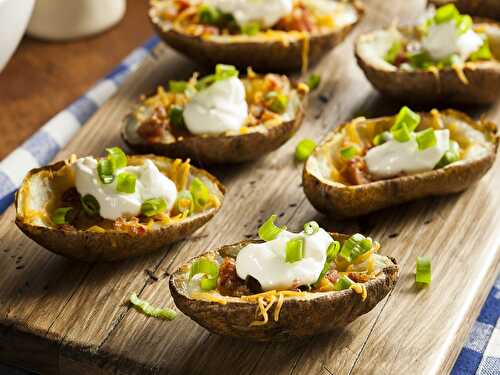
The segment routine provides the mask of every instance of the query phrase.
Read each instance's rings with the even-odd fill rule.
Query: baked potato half
[[[442,27],[447,23],[439,24],[433,29],[429,22],[413,27],[403,27],[372,31],[359,37],[355,44],[355,52],[358,63],[370,83],[382,94],[404,103],[434,103],[438,102],[468,104],[487,104],[497,100],[500,89],[500,25],[493,21],[475,20],[466,35],[451,40]],[[469,16],[459,15],[463,19],[471,20]],[[440,58],[433,58],[427,50],[431,50],[433,55]],[[470,51],[475,48],[475,52]]]
[[[426,129],[449,131],[450,153],[446,152],[435,166],[425,171],[410,173],[401,172],[391,177],[374,177],[367,168],[366,155],[376,142],[377,135],[387,134],[395,122],[396,116],[369,119],[359,118],[340,126],[331,132],[316,148],[304,165],[303,174],[303,185],[306,196],[316,209],[326,214],[344,218],[360,216],[387,207],[430,196],[439,196],[463,191],[483,176],[493,164],[496,157],[498,142],[496,125],[486,120],[475,121],[463,113],[452,110],[439,111],[433,110],[429,113],[420,113],[421,120],[416,129],[422,135]],[[342,153],[354,146],[359,154],[346,161]],[[408,158],[417,158],[413,153]]]
[[[156,31],[167,45],[200,63],[208,65],[223,63],[235,65],[241,68],[251,66],[260,71],[272,71],[307,70],[308,65],[313,64],[336,46],[341,43],[362,18],[364,11],[359,1],[289,0],[291,11],[263,28],[260,18],[271,18],[270,13],[274,10],[272,5],[262,1],[260,7],[265,7],[262,12],[245,9],[233,10],[249,21],[245,24],[231,13],[225,13],[212,6],[215,1],[193,1],[188,7],[185,1],[171,0],[151,1],[149,16]],[[257,13],[257,18],[250,16],[249,13]]]
[[[179,193],[173,208],[162,206],[158,199],[150,200],[149,211],[145,211],[145,202],[141,208],[141,213],[135,216],[121,216],[115,219],[103,218],[103,205],[94,199],[86,200],[90,196],[80,194],[77,189],[79,176],[75,166],[78,161],[75,157],[44,167],[31,170],[24,179],[15,199],[16,215],[16,225],[30,238],[50,251],[73,259],[90,262],[97,261],[113,261],[146,254],[162,249],[168,244],[185,238],[207,222],[218,212],[224,197],[224,189],[217,179],[205,171],[191,166],[187,162],[151,155],[127,156],[129,168],[136,168],[143,165],[148,161],[152,161],[160,173],[170,179]],[[195,179],[208,196],[205,203],[185,210],[180,208],[181,197],[188,198],[184,193],[192,184]],[[107,212],[125,207],[129,202],[125,200],[107,205]]]
[[[461,12],[475,16],[477,16],[489,18],[500,19],[500,3],[496,0],[429,0],[428,3],[437,6],[442,6],[446,4],[454,4]]]
[[[123,139],[130,148],[142,153],[150,152],[176,158],[189,159],[198,164],[239,163],[256,159],[278,148],[296,133],[302,122],[308,89],[307,84],[290,82],[286,76],[273,74],[259,75],[248,69],[247,76],[238,80],[244,89],[244,96],[239,101],[232,101],[231,94],[234,87],[221,87],[207,100],[207,92],[212,86],[207,89],[200,89],[198,85],[214,75],[198,79],[196,72],[189,81],[170,81],[168,90],[160,86],[154,95],[142,98],[140,105],[131,113],[125,117],[121,133]],[[243,116],[237,126],[231,129],[220,128],[222,122],[228,122],[226,114],[229,108],[235,108],[242,104],[245,108]],[[191,104],[196,102],[198,97],[203,97],[206,102],[210,101],[204,113],[196,118],[188,118],[186,114]],[[217,70],[235,68],[227,65],[218,65]],[[184,85],[185,89],[180,91],[175,88],[180,85]],[[209,133],[211,127],[218,130]],[[212,85],[222,85],[224,81]],[[176,113],[181,114],[175,118]]]
[[[260,244],[264,241],[245,241],[223,247],[206,253],[189,261],[172,274],[169,281],[170,291],[176,305],[181,311],[206,329],[217,334],[256,341],[282,341],[316,335],[345,326],[360,316],[367,313],[393,289],[398,279],[399,267],[394,259],[376,254],[380,245],[370,240],[370,250],[358,258],[357,265],[350,265],[338,254],[327,260],[324,272],[316,284],[288,290],[275,290],[259,293],[259,283],[250,277],[245,280],[239,279],[235,270],[238,266],[238,254],[250,244]],[[197,292],[196,283],[192,277],[192,268],[198,268],[199,260],[212,262],[219,268],[217,286],[209,292]],[[336,252],[355,236],[331,233],[332,238],[340,244]],[[360,262],[369,263],[373,261],[374,266],[371,272],[361,271]],[[352,272],[347,270],[358,269]]]

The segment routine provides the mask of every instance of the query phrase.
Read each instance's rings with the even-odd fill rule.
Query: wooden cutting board
[[[371,116],[395,113],[401,105],[388,102],[375,93],[356,65],[352,51],[353,35],[314,69],[322,75],[322,87],[312,95],[306,120],[298,134],[279,150],[252,164],[210,169],[226,184],[228,193],[221,213],[189,239],[153,255],[114,264],[87,264],[73,262],[48,252],[25,237],[14,225],[14,209],[10,209],[0,220],[0,361],[46,373],[83,374],[111,372],[127,373],[288,374],[368,374],[432,374],[449,372],[499,269],[500,189],[500,167],[497,163],[482,180],[463,193],[443,198],[433,198],[383,211],[357,221],[339,222],[320,215],[310,206],[300,187],[302,166],[293,161],[293,152],[297,141],[306,136],[318,140],[338,123],[360,115]],[[329,230],[367,233],[382,243],[384,253],[397,258],[401,266],[401,277],[394,291],[371,312],[345,328],[327,335],[280,344],[257,344],[212,335],[181,313],[175,321],[167,322],[144,317],[124,304],[133,291],[156,305],[174,307],[167,285],[168,275],[185,260],[208,249],[255,235],[259,224],[273,213],[279,214],[281,223],[296,231],[305,221],[316,220]],[[56,159],[75,153],[79,155],[102,154],[105,146],[122,145],[119,135],[120,122],[141,93],[152,91],[159,83],[188,76],[194,68],[192,64],[164,46],[159,46],[111,100],[106,103]],[[390,24],[397,14],[400,20],[413,21],[423,10],[423,1],[367,0],[367,18],[354,34]],[[418,289],[414,282],[415,259],[418,254],[432,257],[433,280],[430,288]],[[500,120],[500,102],[484,111],[491,120]]]

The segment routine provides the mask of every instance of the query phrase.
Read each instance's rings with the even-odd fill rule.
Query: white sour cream
[[[248,276],[251,276],[258,280],[263,290],[266,291],[276,289],[282,290],[300,286],[312,284],[316,282],[323,268],[326,258],[327,248],[333,240],[329,233],[320,228],[318,232],[313,235],[305,235],[303,232],[299,233],[293,233],[286,231],[282,231],[274,240],[262,243],[250,244],[241,249],[236,259],[236,270],[239,277],[244,279]],[[291,263],[285,262],[286,256],[286,245],[287,241],[301,236],[305,239],[304,246],[304,258],[299,261]]]
[[[291,13],[292,9],[292,0],[206,0],[205,2],[215,7],[225,13],[229,13],[233,15],[237,23],[242,26],[251,22],[259,22],[263,27],[268,28],[274,25],[281,18]]]
[[[440,24],[434,24],[429,27],[427,36],[423,39],[422,44],[423,49],[428,52],[431,57],[435,60],[442,60],[453,54],[458,54],[465,62],[471,54],[479,49],[483,43],[483,41],[481,37],[471,29],[462,35],[459,35],[457,30],[455,21],[453,20],[448,22]]]
[[[97,172],[97,160],[92,157],[84,157],[76,161],[74,165],[75,177],[75,187],[82,197],[88,193],[95,197],[100,206],[100,216],[106,219],[115,220],[120,217],[128,217],[140,215],[141,209],[141,205],[145,200],[157,198],[163,198],[167,201],[168,211],[172,208],[177,196],[176,184],[160,172],[154,163],[147,158],[142,166],[127,166],[117,170],[115,176],[125,172],[137,175],[135,192],[130,194],[117,192],[116,187],[116,178],[111,184],[103,184],[101,181]]]
[[[387,178],[396,176],[403,172],[409,174],[422,172],[432,170],[440,160],[449,147],[449,130],[439,130],[435,131],[437,141],[435,146],[419,151],[414,133],[411,140],[407,142],[399,142],[395,140],[390,140],[383,144],[370,149],[365,156],[365,160],[370,173],[379,178]]]
[[[311,9],[317,14],[326,15],[331,15],[334,19],[336,27],[342,27],[346,25],[354,23],[358,18],[358,12],[352,4],[338,1],[328,0],[303,0],[303,2],[307,7]]]
[[[207,88],[195,94],[185,107],[183,116],[187,127],[190,133],[199,135],[204,134],[208,134],[215,135],[224,133],[228,131],[237,131],[243,126],[248,115],[248,107],[245,97],[246,97],[245,88],[241,80],[236,77],[227,79],[216,82]]]

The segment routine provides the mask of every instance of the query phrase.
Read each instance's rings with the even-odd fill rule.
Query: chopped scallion
[[[310,155],[313,151],[316,146],[316,142],[310,139],[302,139],[297,145],[295,151],[295,159],[298,161],[305,161]]]
[[[198,14],[200,22],[200,23],[205,24],[212,25],[216,25],[220,22],[222,15],[220,11],[213,6],[206,4],[202,4],[199,9]]]
[[[200,209],[204,208],[209,199],[209,191],[207,187],[200,178],[196,177],[192,181],[190,185],[190,193],[192,194],[193,200],[195,207]]]
[[[338,254],[340,250],[340,244],[339,242],[334,240],[328,247],[326,251],[326,258],[324,266],[316,282],[317,283],[321,281],[321,280],[329,270],[332,263]]]
[[[286,252],[285,260],[287,263],[291,263],[299,261],[304,258],[304,238],[294,238],[287,241],[285,250]]]
[[[113,147],[111,148],[107,148],[106,150],[108,154],[108,159],[112,162],[114,170],[115,172],[117,168],[122,168],[126,166],[127,166],[127,157],[126,155],[121,148],[117,147]]]
[[[116,190],[121,193],[125,193],[130,194],[135,192],[136,188],[136,184],[137,176],[134,174],[126,172],[123,172],[117,176],[117,179]]]
[[[216,263],[207,259],[198,259],[191,264],[189,279],[190,280],[196,275],[201,274],[203,275],[200,281],[200,285],[201,289],[208,291],[209,290],[215,289],[217,285],[217,281],[219,273],[219,269]]]
[[[359,154],[359,150],[357,146],[351,145],[340,150],[341,157],[346,160],[348,160],[352,159],[358,155]]]
[[[169,114],[170,122],[175,126],[179,128],[185,126],[185,124],[183,114],[183,108],[180,107],[176,105],[172,105],[170,108]]]
[[[385,60],[391,64],[394,64],[396,60],[402,49],[402,45],[401,40],[396,40],[391,46],[384,58]]]
[[[97,172],[102,183],[105,184],[109,184],[113,182],[114,180],[114,174],[115,170],[113,162],[109,159],[101,159],[98,161],[97,168]]]
[[[469,60],[473,61],[490,60],[493,58],[492,52],[491,52],[489,44],[489,39],[485,38],[482,45],[481,46],[478,50],[474,52],[469,56]]]
[[[98,215],[100,210],[100,206],[97,200],[93,195],[87,194],[82,197],[81,200],[82,207],[83,207],[85,212],[91,216]]]
[[[348,276],[344,275],[340,277],[334,285],[334,289],[338,291],[349,289],[354,283]]]
[[[221,64],[217,64],[215,70],[215,77],[217,81],[222,80],[229,79],[227,78],[237,77],[239,73],[235,66],[231,65]]]
[[[165,199],[161,198],[152,198],[154,199],[149,199],[143,202],[141,206],[141,212],[144,216],[149,217],[151,217],[163,212],[167,207],[167,203]]]
[[[449,4],[442,6],[437,9],[434,16],[434,21],[438,24],[444,23],[452,20],[457,18],[460,14],[458,10],[454,4]]]
[[[436,166],[436,168],[441,168],[447,165],[457,161],[460,160],[460,148],[459,144],[455,141],[451,140],[449,144],[449,148],[448,149],[443,156]]]
[[[276,221],[277,215],[273,214],[262,224],[258,230],[258,234],[261,239],[265,241],[270,241],[275,239],[284,228],[280,228],[275,225],[274,223],[275,219]]]
[[[405,105],[400,111],[396,117],[394,124],[391,128],[391,132],[395,140],[399,142],[405,142],[411,140],[411,134],[417,127],[421,120],[420,115],[414,112]]]
[[[178,193],[177,198],[175,205],[176,208],[179,213],[184,213],[191,214],[194,210],[194,206],[193,197],[190,191],[185,190]]]
[[[241,32],[246,35],[253,36],[257,34],[260,30],[260,24],[257,22],[249,22],[241,27]]]
[[[304,224],[304,233],[307,235],[312,235],[316,234],[319,230],[319,224],[315,221],[311,221],[309,222]]]
[[[376,146],[380,145],[392,139],[392,136],[390,132],[386,131],[383,132],[378,134],[373,138],[373,144]]]
[[[350,263],[356,259],[359,256],[365,253],[370,250],[371,250],[372,246],[372,240],[368,237],[363,236],[362,234],[356,233],[344,242],[340,251],[340,255]]]
[[[321,80],[321,77],[317,74],[311,74],[308,79],[307,84],[309,88],[311,91],[316,89],[320,84]]]
[[[184,93],[186,90],[188,86],[188,82],[184,81],[178,81],[170,80],[169,83],[169,91],[175,93]]]
[[[274,112],[279,114],[284,113],[288,105],[288,96],[284,94],[275,92],[276,91],[273,91],[267,94],[268,104],[269,109]]]
[[[422,257],[417,257],[416,262],[416,282],[429,285],[431,281],[431,262],[429,257],[424,256]]]
[[[177,315],[175,311],[171,309],[167,308],[164,309],[152,306],[149,302],[141,299],[134,293],[129,298],[130,303],[134,306],[134,308],[145,315],[149,317],[153,317],[165,320],[171,320],[175,319],[176,315]]]
[[[57,225],[67,224],[69,221],[67,217],[68,217],[68,213],[74,209],[71,207],[62,207],[64,208],[59,208],[55,210],[53,215],[52,218],[53,223]]]
[[[428,128],[416,134],[416,141],[418,145],[418,149],[421,151],[435,146],[437,142],[437,140],[434,129],[432,128]]]

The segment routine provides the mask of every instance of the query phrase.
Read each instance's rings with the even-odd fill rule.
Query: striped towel
[[[159,42],[158,37],[153,37],[126,57],[112,72],[66,109],[59,113],[17,149],[0,162],[0,214],[12,203],[15,192],[20,185],[24,176],[30,169],[45,165],[51,161],[59,150],[64,147],[80,128],[105,101],[113,95],[124,80],[152,50]],[[456,362],[452,371],[453,375],[477,374],[486,375],[500,375],[500,277],[498,277],[484,305]],[[0,364],[0,374],[2,369]]]

